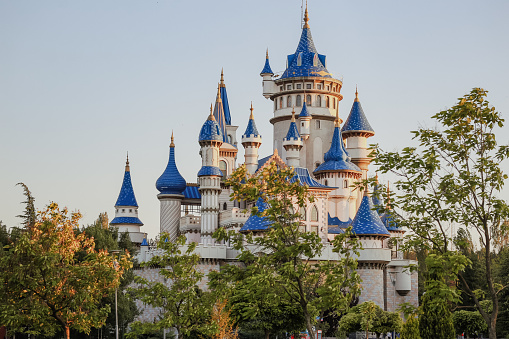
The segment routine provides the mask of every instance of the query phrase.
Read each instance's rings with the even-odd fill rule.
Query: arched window
[[[345,179],[344,182],[344,188],[348,188],[349,187],[348,180]]]
[[[306,211],[304,207],[301,207],[299,211],[301,221],[302,220],[306,220]]]
[[[311,212],[311,221],[316,222],[318,221],[318,210],[316,206],[317,205],[313,205]]]
[[[315,53],[313,59],[313,66],[317,67],[318,65],[318,55],[319,54]]]
[[[297,95],[296,98],[296,106],[299,107],[302,105],[301,100],[301,95]]]
[[[287,98],[287,107],[291,107],[292,105],[292,98],[293,97],[289,96]]]
[[[326,107],[329,108],[330,106],[330,100],[329,96],[326,96]]]
[[[226,179],[227,173],[227,165],[225,161],[223,160],[222,159],[219,163],[219,169],[221,170],[222,174],[222,178],[223,180]]]
[[[328,186],[328,180],[325,180],[325,186]]]
[[[307,95],[306,98],[306,102],[307,106],[310,106],[311,108],[312,104],[311,95]]]
[[[301,51],[298,55],[297,62],[297,66],[302,66],[302,53]]]
[[[322,103],[321,105],[321,97],[319,94],[316,99],[316,105],[317,107],[321,107]]]
[[[228,135],[228,143],[231,144],[232,144],[232,136],[230,135]]]
[[[227,204],[225,201],[223,205],[223,210],[227,210]]]
[[[282,109],[283,103],[283,98],[280,98],[279,103],[279,108]]]

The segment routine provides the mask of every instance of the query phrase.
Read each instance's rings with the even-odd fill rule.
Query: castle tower
[[[211,107],[209,116],[202,127],[199,136],[199,143],[201,147],[200,153],[202,158],[202,166],[197,175],[198,179],[199,191],[201,195],[201,243],[206,244],[213,244],[214,242],[212,235],[218,226],[219,202],[219,196],[221,192],[221,179],[223,174],[219,168],[219,153],[223,140],[223,135],[220,126],[216,121]]]
[[[146,236],[146,233],[141,232],[140,227],[144,225],[138,217],[138,205],[134,193],[131,180],[130,171],[129,160],[127,156],[123,181],[119,195],[115,205],[115,218],[110,222],[110,226],[117,228],[119,233],[129,232],[131,241],[139,246]]]
[[[349,115],[342,129],[343,138],[346,138],[347,150],[352,158],[352,162],[356,164],[363,172],[363,179],[367,179],[367,175],[370,158],[369,159],[370,150],[368,150],[367,138],[374,136],[375,132],[369,123],[363,111],[358,95],[357,88],[355,93],[356,97],[353,104]]]
[[[310,126],[312,118],[312,117],[308,110],[307,109],[306,102],[304,102],[303,105],[302,109],[299,115],[299,119],[301,123],[300,126],[300,133],[303,140],[307,140],[309,138],[310,132]]]
[[[264,67],[261,72],[260,75],[263,79],[262,86],[263,90],[263,94],[265,98],[270,98],[270,97],[275,91],[274,86],[274,82],[272,81],[272,77],[274,74],[270,66],[269,61],[268,49],[267,48],[266,55],[266,60],[264,66]]]
[[[265,67],[261,74],[263,81],[263,95],[274,102],[274,116],[270,121],[274,128],[274,148],[282,155],[283,148],[282,141],[288,130],[291,120],[293,105],[299,110],[306,102],[306,108],[313,121],[306,126],[300,126],[303,139],[303,149],[301,150],[300,167],[305,167],[311,172],[323,162],[324,148],[329,141],[334,128],[334,122],[339,103],[344,98],[340,93],[342,86],[342,81],[333,77],[326,68],[326,56],[318,53],[313,41],[310,29],[308,12],[306,8],[303,27],[299,43],[295,52],[287,57],[287,68],[280,77],[274,77],[270,67]],[[306,134],[302,133],[304,127],[308,127]],[[268,66],[268,58],[265,65]]]
[[[354,217],[357,209],[356,199],[358,194],[352,187],[355,181],[359,181],[362,175],[361,169],[352,162],[350,157],[344,146],[340,128],[340,120],[337,116],[330,149],[324,156],[324,161],[313,173],[319,182],[327,186],[336,187],[336,189],[329,194],[329,217],[335,218],[336,217],[342,222],[348,222]]]
[[[293,167],[295,168],[300,167],[300,151],[303,146],[303,142],[301,137],[298,131],[295,120],[295,111],[292,111],[292,119],[286,136],[283,140],[283,146],[286,152],[286,163],[289,167]]]
[[[167,232],[170,236],[169,241],[175,241],[180,233],[180,225],[181,203],[184,197],[183,193],[186,187],[186,181],[180,174],[177,168],[175,158],[175,147],[173,133],[172,131],[169,158],[166,169],[156,182],[156,187],[160,194],[156,195],[160,202],[160,232]]]
[[[258,131],[254,120],[252,103],[251,102],[250,116],[247,127],[245,132],[242,136],[242,144],[245,150],[245,165],[247,169],[250,174],[254,174],[258,167],[258,151],[260,146],[262,142],[262,138]]]
[[[229,107],[224,105],[222,97],[224,92],[224,96],[226,99],[226,89],[225,87],[222,72],[221,77],[221,82],[218,86],[218,91],[216,97],[216,101],[214,106],[213,115],[220,128],[223,142],[219,151],[219,161],[218,165],[223,175],[223,179],[224,179],[233,172],[236,166],[236,159],[238,150],[236,145],[237,145],[235,133],[238,126],[232,126],[227,124],[227,120],[231,123],[231,119],[228,108],[228,115],[226,115],[225,107]]]
[[[363,198],[355,217],[351,224],[353,234],[358,238],[362,245],[364,250],[372,251],[370,250],[385,251],[383,243],[390,235],[381,220],[367,191],[365,189]],[[360,297],[359,303],[366,301],[372,301],[384,309],[386,309],[386,300],[387,296],[384,287],[384,275],[387,265],[390,261],[390,255],[386,258],[380,251],[379,256],[367,257],[359,261],[359,265],[357,271],[365,285]]]

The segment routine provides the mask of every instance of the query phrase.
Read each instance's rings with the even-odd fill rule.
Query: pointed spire
[[[299,132],[298,131],[295,118],[295,111],[296,110],[292,109],[292,117],[288,132],[287,133],[286,137],[282,140],[284,141],[293,140],[301,140],[301,137]]]
[[[179,195],[183,193],[187,185],[185,179],[182,177],[177,168],[175,158],[175,147],[174,142],[173,131],[172,134],[170,147],[170,151],[168,163],[166,168],[162,175],[157,179],[156,183],[156,187],[160,192],[162,194],[179,194]]]
[[[221,94],[220,89],[221,85],[222,84],[218,83],[217,92],[216,99],[216,103],[220,103],[222,102],[221,98]]]
[[[221,88],[222,90],[220,83],[218,83],[216,99],[215,106],[213,110],[213,114],[220,128],[222,134],[223,140],[223,142],[228,142],[227,135],[226,124],[227,126],[225,114],[221,97]]]
[[[360,101],[358,97],[358,91],[356,86],[356,97],[354,100],[351,110],[347,119],[343,126],[342,131],[345,137],[347,137],[360,133],[366,137],[370,137],[375,135],[374,131],[367,119],[362,108]]]
[[[268,48],[266,50],[266,59],[268,60],[269,59]]]
[[[210,111],[210,116],[209,114],[208,120],[216,121],[214,120],[216,120],[213,114],[213,106],[211,102]]]
[[[295,123],[296,119],[295,121],[295,110],[293,105],[292,107],[292,118],[291,122]]]
[[[131,180],[129,163],[128,156],[127,158],[124,176],[121,189],[115,206],[131,206],[138,207],[134,193]]]
[[[242,137],[244,138],[248,138],[252,136],[257,137],[259,137],[260,136],[255,123],[253,112],[254,109],[253,108],[252,102],[251,101],[250,114],[250,115],[247,127],[245,132]]]
[[[354,219],[351,224],[353,233],[359,236],[359,235],[374,236],[372,235],[388,236],[390,235],[377,212],[374,209],[374,205],[372,200],[368,193],[367,187],[366,187],[361,203]]]
[[[172,131],[171,140],[170,147],[173,148],[175,147],[174,140],[173,129]]]
[[[302,106],[302,109],[299,115],[299,118],[307,117],[311,117],[311,114],[308,112],[307,107],[305,99]],[[305,98],[305,95],[304,96]]]
[[[336,127],[340,127],[340,123],[339,114],[338,110],[336,110],[335,126]]]
[[[357,85],[356,84],[356,88],[355,97],[356,95],[354,102],[359,102],[358,93]]]
[[[251,100],[250,114],[250,118],[248,119],[253,120],[254,120],[253,109],[253,105]]]
[[[304,21],[305,23],[303,27],[304,29],[309,28],[310,28],[310,27],[308,23],[309,19],[308,12],[307,4],[307,0],[306,1],[306,5],[304,17]]]
[[[224,78],[223,68],[222,67],[221,74],[220,83],[220,87],[225,87]]]
[[[127,151],[127,156],[125,170],[126,172],[130,172],[129,161],[128,153]]]
[[[269,61],[268,49],[267,47],[266,54],[266,58],[265,62],[264,67],[261,72],[260,75],[269,74],[269,75],[274,74],[270,66]]]
[[[222,68],[221,72],[220,83],[219,85],[220,89],[220,96],[222,109],[224,114],[225,122],[226,125],[231,125],[231,116],[228,101],[226,87],[224,80],[224,73]]]

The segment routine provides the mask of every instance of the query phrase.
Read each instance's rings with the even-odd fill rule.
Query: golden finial
[[[213,106],[211,102],[210,110],[210,114],[208,118],[208,120],[214,120],[215,122],[215,118],[213,114]]]
[[[127,151],[127,156],[125,170],[126,172],[130,172],[129,160],[128,156],[128,152]]]
[[[307,0],[306,1],[306,5],[304,19],[305,24],[304,24],[303,28],[310,28],[309,24],[308,23],[309,19],[308,14],[307,4]]]
[[[340,124],[339,113],[337,109],[336,111],[335,126],[338,127],[340,127]]]
[[[221,85],[219,82],[218,87],[216,101],[218,103],[222,102],[221,101],[221,96],[220,89]]]
[[[266,54],[266,59],[269,59],[268,50],[268,49],[267,47]]]
[[[253,105],[251,100],[250,115],[250,120],[254,120],[253,109]]]
[[[357,86],[356,84],[356,89],[355,96],[356,96],[354,101],[357,102],[359,102],[358,95],[358,91]]]
[[[295,122],[295,110],[293,106],[292,109],[292,120],[290,121]]]
[[[172,131],[171,140],[170,147],[174,148],[175,147],[174,140],[173,129]]]
[[[221,71],[220,85],[221,87],[225,87],[224,80],[224,78],[223,67]]]

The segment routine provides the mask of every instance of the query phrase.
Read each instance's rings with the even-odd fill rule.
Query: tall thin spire
[[[295,110],[293,105],[292,110],[292,118],[291,122],[295,122],[296,121],[295,118]]]
[[[127,156],[125,170],[126,172],[130,172],[129,160],[128,156],[128,152],[127,151]]]
[[[307,4],[307,0],[306,1],[306,5],[304,17],[304,21],[305,23],[303,27],[304,29],[309,28],[310,28],[310,27],[308,23],[309,19],[308,12]]]
[[[250,120],[254,120],[253,109],[253,105],[251,100],[250,115]]]
[[[339,114],[338,110],[336,110],[335,126],[336,127],[340,127],[340,123]]]
[[[220,87],[225,87],[224,78],[223,69],[222,67],[221,74],[220,83]]]
[[[268,60],[269,59],[268,48],[266,50],[266,59]]]
[[[220,89],[221,85],[221,83],[218,83],[217,94],[216,99],[216,103],[220,103],[222,102],[221,97]]]
[[[358,93],[357,85],[356,84],[356,88],[355,97],[356,95],[354,102],[359,102]]]
[[[170,147],[173,148],[175,147],[174,140],[173,129],[172,131],[171,140]]]
[[[215,122],[215,118],[213,114],[213,105],[211,102],[210,111],[210,116],[209,114],[208,120],[214,120]]]

